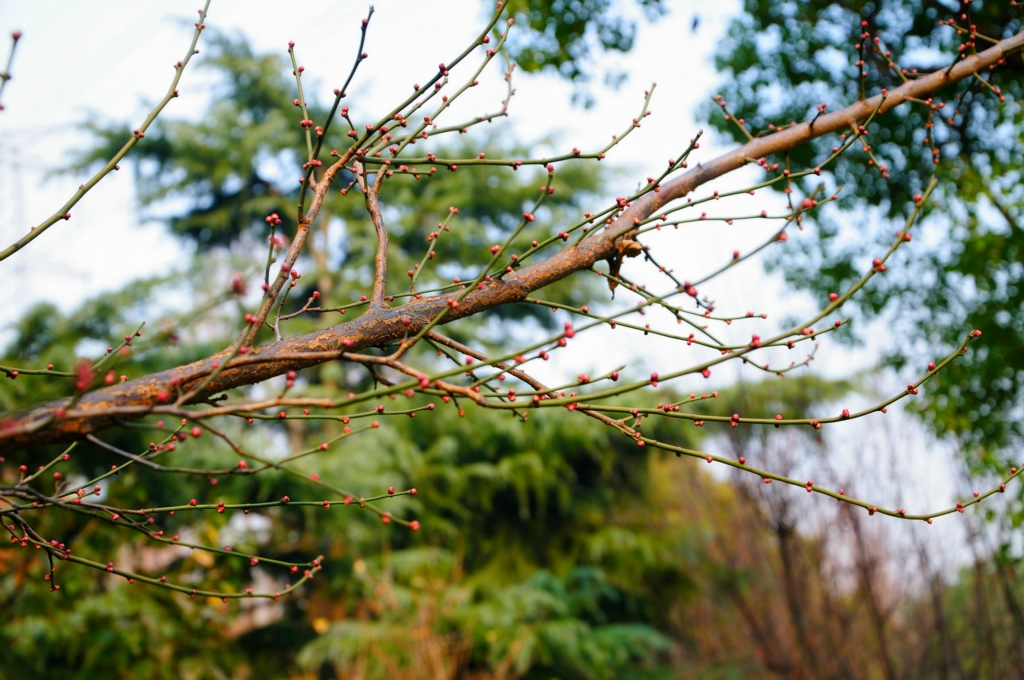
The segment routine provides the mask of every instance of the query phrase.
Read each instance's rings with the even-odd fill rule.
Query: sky
[[[6,246],[58,209],[86,177],[63,172],[76,148],[87,140],[80,125],[87,120],[118,120],[138,125],[171,83],[174,63],[184,57],[200,2],[107,0],[82,4],[50,0],[8,0],[0,4],[0,32],[23,31],[0,114],[0,241]],[[739,1],[665,0],[669,14],[652,25],[642,21],[636,48],[628,55],[599,58],[599,65],[613,65],[629,74],[617,91],[595,85],[596,105],[586,110],[571,104],[572,86],[552,75],[518,75],[507,133],[529,141],[550,138],[557,149],[600,147],[639,113],[645,90],[657,82],[649,119],[607,158],[626,180],[610,196],[626,194],[685,147],[699,128],[697,108],[712,95],[718,76],[711,61],[714,50],[739,8]],[[0,343],[10,336],[2,328],[30,305],[47,299],[67,311],[97,292],[116,289],[137,278],[183,267],[189,254],[158,223],[141,221],[129,171],[107,177],[72,210],[72,220],[58,223],[20,253],[1,264],[8,272],[0,286]],[[478,33],[486,14],[479,0],[378,0],[367,43],[368,57],[347,102],[355,109],[375,113],[425,79]],[[217,30],[249,37],[258,52],[275,50],[283,55],[293,39],[307,90],[326,99],[347,73],[357,46],[365,2],[311,0],[298,4],[252,0],[213,0],[206,25]],[[682,278],[697,277],[765,240],[778,225],[738,223],[671,232],[651,242],[662,260],[670,261]],[[779,277],[766,275],[758,262],[750,262],[708,288],[725,310],[767,312],[773,320],[816,309],[813,299],[789,291]],[[955,484],[951,468],[934,463],[942,448],[911,420],[897,412],[890,415],[903,440],[901,467],[929,470],[913,480],[921,489],[900,491],[930,508],[951,497]],[[636,354],[635,336],[620,333],[580,337],[574,355],[643,363],[648,369],[678,364],[678,342],[645,337],[643,357]],[[813,370],[835,378],[875,365],[887,338],[883,330],[858,349],[823,342]],[[203,40],[199,54],[181,78],[180,97],[171,101],[164,116],[195,119],[207,104],[210,75],[201,68]],[[844,423],[837,436],[841,459],[856,458],[880,430],[875,422]],[[463,105],[468,114],[493,110],[503,96],[503,82],[491,72]],[[694,159],[710,159],[732,147],[708,130]],[[706,188],[725,190],[749,184],[756,175],[751,170]],[[738,378],[761,379],[736,367],[716,375],[715,386],[726,386]],[[779,205],[777,197],[737,204],[748,213]],[[599,368],[581,363],[566,367],[570,372]],[[882,379],[880,393],[900,383]]]

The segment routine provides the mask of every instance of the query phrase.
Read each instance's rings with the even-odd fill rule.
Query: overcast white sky
[[[7,0],[0,4],[0,31],[23,31],[0,119],[0,247],[6,246],[59,207],[85,178],[54,174],[84,138],[76,127],[91,116],[140,124],[151,104],[164,94],[173,75],[172,65],[184,56],[200,2],[112,0],[76,4],[57,0]],[[518,75],[509,131],[529,140],[552,134],[564,148],[599,146],[636,116],[650,82],[658,82],[650,119],[610,156],[608,162],[629,172],[624,186],[610,189],[610,196],[626,194],[681,150],[698,129],[694,111],[711,93],[718,77],[711,64],[712,52],[739,6],[739,1],[665,0],[670,13],[652,26],[642,21],[637,48],[614,64],[630,76],[617,92],[596,87],[598,105],[586,111],[570,105],[571,86],[556,77]],[[139,223],[130,172],[113,173],[74,208],[72,220],[59,223],[23,251],[0,265],[6,270],[0,290],[3,325],[32,303],[46,298],[68,310],[95,292],[121,287],[129,280],[184,263],[184,250],[157,224]],[[478,33],[485,11],[479,0],[378,0],[366,50],[369,54],[348,103],[375,113],[425,79]],[[354,54],[366,2],[312,0],[300,3],[259,0],[214,0],[206,23],[210,28],[247,35],[258,51],[276,50],[285,55],[287,41],[294,40],[308,87],[318,87],[322,100],[343,80]],[[744,251],[762,242],[777,226],[741,223],[676,232],[658,248],[682,276],[698,275],[726,261],[734,249]],[[708,289],[724,311],[767,311],[772,319],[813,306],[806,296],[789,294],[778,278],[766,276],[758,263],[750,263]],[[855,351],[824,342],[814,369],[836,377],[875,363],[877,344]],[[180,81],[181,97],[169,103],[167,117],[195,117],[204,109],[208,76],[193,62]],[[577,356],[636,360],[635,338],[621,334],[579,339]],[[491,110],[502,96],[502,83],[492,75],[466,105],[471,114]],[[677,343],[645,337],[643,360],[656,366],[679,357]],[[926,478],[921,502],[931,507],[952,494],[952,478],[940,472]],[[934,460],[935,444],[913,427],[907,463]],[[849,423],[839,437],[855,449],[872,425]],[[726,149],[709,133],[697,160],[716,156]],[[748,184],[752,174],[739,176],[708,189]],[[756,212],[773,204],[751,202],[743,210]],[[716,377],[718,387],[739,374],[724,372]],[[700,16],[699,31],[690,31],[695,14]]]

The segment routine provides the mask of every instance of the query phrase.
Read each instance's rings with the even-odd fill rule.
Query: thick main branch
[[[605,230],[538,263],[513,272],[467,295],[457,308],[447,310],[443,324],[500,306],[524,300],[530,293],[616,255],[616,240],[637,223],[703,184],[739,168],[754,159],[785,152],[816,137],[844,131],[877,110],[883,113],[911,99],[926,98],[938,89],[999,63],[1008,52],[1024,45],[1024,31],[979,54],[969,56],[953,66],[909,82],[889,92],[883,103],[881,95],[857,102],[841,110],[748,143],[689,171],[637,201]],[[76,439],[116,425],[118,420],[139,417],[163,404],[175,402],[176,396],[201,384],[230,354],[226,351],[192,363],[85,394],[74,405],[70,399],[53,401],[7,417],[0,423],[0,447],[7,450]],[[357,319],[323,330],[254,348],[248,354],[268,358],[262,362],[227,366],[192,400],[193,404],[224,391],[260,382],[292,370],[298,370],[325,362],[329,353],[352,352],[390,342],[419,332],[448,305],[445,297],[436,297],[413,301],[397,308],[375,307]],[[325,353],[325,358],[309,358],[312,352]]]

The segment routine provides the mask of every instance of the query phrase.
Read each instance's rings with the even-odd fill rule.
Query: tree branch
[[[379,202],[379,192],[383,177],[383,171],[378,171],[373,186],[365,186],[369,184],[363,180],[366,208],[369,213],[376,232],[378,246],[375,258],[375,276],[370,305],[370,311],[383,307],[386,289],[388,246],[388,237]]]
[[[506,304],[520,302],[532,292],[616,255],[618,238],[636,230],[641,221],[700,186],[741,167],[755,159],[787,151],[814,138],[841,131],[877,111],[881,114],[909,100],[925,98],[940,88],[1000,63],[1008,52],[1024,45],[1024,31],[983,52],[961,59],[951,67],[908,82],[882,96],[859,101],[843,109],[814,119],[814,124],[804,123],[753,141],[689,171],[632,204],[612,225],[536,264],[516,270],[469,293],[456,308],[448,308],[446,296],[414,300],[398,308],[374,307],[358,319],[329,328],[251,349],[247,355],[266,359],[257,363],[228,363],[233,351],[226,350],[202,360],[82,395],[75,403],[71,398],[50,402],[0,420],[0,444],[7,450],[76,439],[116,425],[124,417],[139,417],[202,384],[216,371],[215,378],[189,398],[188,403],[198,403],[217,393],[265,380],[292,370],[298,370],[325,362],[333,353],[352,352],[411,336],[425,329],[438,314],[447,309],[443,324]],[[327,171],[316,189],[319,197],[329,184],[341,161]],[[285,261],[291,264],[297,256],[297,238]],[[310,224],[316,214],[317,200],[307,213]],[[287,276],[283,271],[276,284],[278,290]],[[378,274],[383,272],[378,251]]]

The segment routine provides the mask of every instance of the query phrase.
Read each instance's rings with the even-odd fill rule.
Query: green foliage
[[[339,620],[298,655],[299,665],[314,670],[328,664],[339,672],[357,665],[368,647],[374,651],[366,660],[369,677],[393,677],[397,673],[416,673],[412,666],[421,662],[410,639],[420,638],[421,646],[432,645],[443,655],[445,665],[456,665],[461,653],[467,663],[495,669],[506,668],[526,677],[616,678],[643,668],[655,667],[654,659],[672,647],[670,641],[647,625],[636,623],[606,623],[600,609],[601,600],[621,595],[598,568],[575,568],[562,578],[541,569],[519,584],[473,588],[458,584],[439,585],[438,591],[408,587],[409,579],[424,581],[423,572],[436,572],[438,561],[451,566],[450,554],[408,550],[402,555],[404,564],[395,570],[397,582],[392,593],[395,606],[386,608],[382,616],[374,621]]]
[[[46,563],[6,545],[0,548],[0,569],[5,617],[4,669],[44,669],[54,677],[80,677],[77,673],[126,677],[229,677],[241,667],[261,668],[279,678],[294,658],[312,670],[325,663],[341,669],[371,648],[369,677],[384,677],[420,657],[408,634],[429,612],[429,636],[470,666],[491,667],[507,662],[518,675],[604,678],[655,665],[670,645],[655,623],[659,598],[688,588],[680,563],[640,527],[617,519],[629,506],[643,507],[648,460],[631,442],[609,430],[570,428],[567,413],[554,413],[528,423],[486,412],[462,419],[451,404],[426,418],[385,421],[382,429],[348,439],[340,450],[304,462],[301,467],[367,496],[388,485],[417,485],[419,494],[390,502],[392,512],[418,517],[425,528],[418,534],[386,525],[352,506],[266,512],[267,526],[244,529],[243,513],[172,518],[164,524],[169,532],[187,532],[205,543],[255,551],[268,558],[293,559],[323,551],[330,566],[302,594],[308,615],[293,602],[272,606],[278,623],[240,629],[241,636],[224,637],[248,608],[193,600],[75,566],[59,565],[57,595],[47,593],[41,575]],[[186,583],[201,571],[220,588],[239,589],[263,573],[278,583],[288,576],[241,561],[155,547],[68,514],[38,518],[38,530],[74,543],[76,555],[102,562],[112,560]],[[201,477],[159,475],[138,466],[123,473],[109,488],[120,502],[140,506],[243,497],[254,501],[317,495],[316,489],[274,473],[224,479],[215,487]],[[242,424],[228,431],[246,446],[269,452],[314,443],[337,427],[273,424],[253,430]],[[205,437],[180,443],[174,463],[183,466],[230,466],[233,455],[223,443]],[[73,470],[94,473],[120,460],[103,450],[84,443],[73,452]],[[143,451],[147,432],[130,430],[114,442],[123,449]],[[335,622],[321,638],[309,631],[324,606]],[[71,608],[58,625],[45,624],[67,603]],[[214,637],[224,642],[214,647],[197,642]]]
[[[70,574],[63,588],[68,591],[61,614],[54,617],[55,598],[43,589],[24,585],[16,586],[5,578],[4,591],[16,589],[20,591],[5,610],[1,678],[45,677],[66,679],[97,677],[115,677],[131,679],[231,677],[233,668],[243,659],[239,649],[223,650],[212,656],[206,648],[209,636],[227,624],[227,617],[210,608],[196,605],[164,593],[140,593],[140,585],[102,589],[91,574]]]
[[[594,75],[591,60],[594,51],[627,53],[633,48],[637,30],[637,23],[624,15],[622,4],[606,0],[510,0],[506,4],[520,27],[525,27],[525,34],[513,34],[510,46],[510,58],[526,72],[551,71],[578,84],[577,96],[589,106],[594,102],[583,87]],[[667,12],[661,0],[634,0],[650,22]],[[611,70],[604,74],[605,83],[616,84],[622,81],[626,75],[616,70]]]
[[[854,302],[860,312],[885,319],[896,338],[888,354],[893,365],[920,373],[924,365],[950,350],[974,327],[985,331],[978,347],[946,369],[940,381],[922,392],[919,409],[939,434],[955,434],[971,446],[991,452],[1018,440],[1024,432],[1020,396],[1024,382],[1024,366],[1018,348],[1024,338],[1024,272],[1018,264],[1024,244],[1020,222],[1024,201],[1020,180],[1024,151],[1024,86],[1020,77],[1024,64],[1018,52],[984,78],[1006,96],[1004,103],[975,78],[942,92],[931,135],[942,156],[935,166],[929,136],[927,107],[908,104],[881,115],[870,125],[868,140],[878,161],[889,166],[890,180],[883,179],[857,145],[826,172],[843,189],[837,210],[815,217],[812,234],[791,239],[772,263],[792,283],[822,298],[852,282],[899,229],[933,172],[939,183],[911,247]],[[952,11],[941,3],[910,1],[837,3],[825,0],[747,1],[718,52],[722,92],[731,112],[756,131],[770,125],[812,119],[818,101],[835,110],[855,100],[860,92],[857,44],[864,29],[904,69],[927,72],[949,64],[963,40],[952,27],[936,25]],[[958,25],[976,24],[978,32],[1000,40],[1024,28],[1018,10],[1003,2],[971,3],[970,16]],[[868,94],[899,86],[903,80],[871,49],[865,51]],[[796,148],[788,158],[794,167],[814,167],[837,142],[833,137]],[[725,120],[715,104],[704,109],[713,125],[737,142],[746,141],[733,122]],[[989,45],[978,39],[978,51]]]

